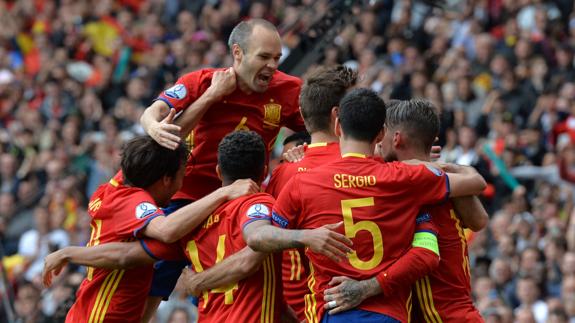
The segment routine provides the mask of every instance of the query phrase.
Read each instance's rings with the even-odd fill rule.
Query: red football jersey
[[[173,247],[161,243],[154,240],[143,240],[144,247],[152,257],[169,260],[177,258],[177,253],[184,252],[186,257],[191,261],[194,271],[201,272],[213,266],[224,259],[246,247],[242,232],[245,225],[251,222],[260,220],[271,221],[271,211],[274,200],[271,195],[264,193],[259,193],[238,198],[223,204],[207,218],[203,225],[187,236],[180,240],[180,249],[175,251]],[[216,289],[203,293],[198,306],[199,320],[205,322],[279,322],[282,307],[280,265],[280,260],[278,256],[270,255],[265,260],[256,273],[247,278],[229,286]]]
[[[287,304],[291,306],[300,321],[305,320],[305,308],[304,297],[309,291],[307,284],[307,278],[309,274],[309,265],[303,249],[289,249],[283,251],[282,268],[283,294]],[[339,143],[323,143],[314,143],[306,146],[304,155],[304,159],[296,163],[291,163],[285,162],[279,165],[273,172],[269,183],[265,191],[277,198],[282,189],[293,176],[299,172],[303,172],[340,158]]]
[[[323,293],[332,277],[345,276],[358,280],[369,279],[387,268],[406,252],[411,246],[416,224],[416,216],[422,206],[442,202],[448,197],[449,189],[447,177],[442,171],[422,165],[415,166],[397,162],[384,164],[380,159],[357,154],[346,154],[343,158],[303,174],[297,174],[285,187],[274,206],[273,222],[281,227],[310,229],[331,223],[343,222],[343,233],[353,240],[355,252],[348,256],[349,262],[336,263],[324,256],[308,251],[306,253],[311,262],[308,286],[312,292],[305,297],[307,321],[311,323],[319,321],[324,313]],[[401,321],[406,321],[408,316],[407,308],[411,306],[411,286],[407,286],[404,290],[390,297],[373,297],[363,302],[358,308],[385,314]]]
[[[185,199],[198,200],[221,186],[221,182],[216,175],[217,155],[217,148],[219,143],[228,133],[238,130],[251,130],[261,135],[268,148],[268,153],[271,149],[282,125],[296,131],[300,131],[305,129],[299,109],[298,99],[301,86],[301,79],[276,71],[266,92],[260,93],[245,94],[239,88],[219,102],[209,108],[188,138],[188,143],[192,150],[188,160],[182,189],[174,195],[174,199]],[[179,111],[187,108],[207,90],[211,83],[212,75],[218,69],[204,69],[186,74],[179,79],[174,86],[162,92],[158,98]]]
[[[87,276],[82,283],[77,293],[77,299],[67,315],[66,322],[140,322],[150,286],[153,272],[153,266],[145,266],[127,270],[111,270],[88,267]],[[164,213],[157,207],[152,197],[143,189],[121,185],[121,174],[120,172],[108,183],[101,185],[93,195],[88,206],[88,211],[91,217],[91,237],[88,246],[111,242],[131,241],[140,236],[139,232],[154,218]]]
[[[438,233],[438,241],[441,258],[439,266],[433,273],[418,281],[413,288],[414,299],[419,310],[415,314],[424,317],[415,320],[421,322],[484,322],[473,303],[471,298],[470,275],[471,277],[467,242],[460,219],[453,209],[451,202],[442,204],[428,208]]]

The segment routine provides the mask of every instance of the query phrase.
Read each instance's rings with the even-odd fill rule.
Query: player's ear
[[[162,178],[162,183],[163,187],[169,187],[172,183],[174,179],[174,177],[169,177],[171,176],[164,175]]]
[[[375,139],[375,143],[380,143],[383,139],[385,135],[385,127],[382,127],[382,128],[379,132],[376,138]]]
[[[339,107],[338,106],[334,106],[333,108],[332,106],[330,117],[330,122],[331,124],[335,124],[335,122],[338,116]]]
[[[232,47],[232,55],[235,61],[241,62],[241,61],[243,57],[243,51],[239,44],[233,44]]]
[[[403,144],[403,139],[400,131],[397,130],[393,132],[393,141],[392,139],[393,147],[396,148],[401,147]]]
[[[216,173],[218,177],[221,180],[219,181],[223,181],[222,175],[221,174],[221,170],[219,165],[216,165]]]
[[[336,116],[335,121],[334,127],[334,131],[336,135],[336,136],[341,137],[342,135],[342,131],[338,116],[337,118]]]
[[[263,182],[267,176],[268,172],[268,166],[266,165],[264,165],[264,167],[260,180],[260,182]]]

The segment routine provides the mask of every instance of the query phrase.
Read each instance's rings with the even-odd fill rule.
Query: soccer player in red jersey
[[[380,273],[375,279],[383,290],[394,283],[395,272],[390,269],[394,263],[410,249],[415,249],[412,266],[402,266],[400,270],[411,272],[413,277],[417,277],[417,273],[426,272],[438,262],[435,234],[423,230],[415,236],[416,216],[422,206],[442,202],[449,196],[477,194],[485,188],[485,182],[479,175],[447,174],[429,164],[412,165],[404,163],[383,163],[377,158],[372,157],[375,144],[382,136],[382,130],[385,119],[385,104],[372,90],[358,89],[348,93],[340,103],[336,132],[340,137],[340,146],[342,158],[302,174],[297,174],[282,191],[274,207],[272,220],[281,227],[312,229],[324,224],[343,221],[345,235],[352,239],[355,251],[348,256],[350,262],[334,262],[310,250],[306,253],[312,264],[309,282],[310,294],[306,295],[306,315],[308,322],[339,322],[342,317],[324,314],[324,301],[322,294],[333,276],[346,276],[361,280],[370,278]],[[361,320],[367,322],[396,322],[408,320],[411,294],[410,285],[394,289],[393,297],[369,297],[356,309],[349,311],[343,320]],[[260,222],[245,230],[248,245],[255,250],[271,252],[285,247],[285,230]]]
[[[167,204],[174,193],[180,188],[184,174],[186,157],[188,153],[185,145],[180,145],[175,151],[162,147],[149,136],[136,138],[128,143],[123,151],[121,164],[123,169],[108,183],[101,185],[90,200],[88,211],[92,218],[91,225],[92,230],[89,245],[96,245],[119,241],[128,241],[147,236],[170,242],[183,236],[198,225],[224,200],[246,194],[235,194],[236,184],[232,190],[223,188],[177,212],[167,219],[159,207]],[[112,270],[90,268],[77,294],[77,300],[68,314],[67,322],[88,322],[104,320],[108,322],[124,321],[127,315],[136,321],[140,321],[143,307],[150,286],[153,270],[152,265],[131,270]],[[44,281],[47,286],[51,283],[51,276]]]
[[[441,258],[439,267],[426,277],[418,281],[414,286],[417,314],[414,318],[422,322],[484,322],[472,301],[470,282],[470,270],[467,243],[463,230],[467,226],[476,231],[487,225],[488,217],[477,197],[473,198],[466,197],[453,199],[443,204],[428,207],[427,209],[438,229],[438,241]],[[413,159],[428,160],[426,152],[430,144],[428,138],[434,138],[433,133],[437,133],[439,129],[439,119],[436,111],[429,101],[422,100],[400,101],[388,108],[388,112],[386,124],[387,133],[382,145],[382,155],[386,161]]]
[[[141,119],[142,126],[157,142],[172,149],[180,140],[180,136],[188,137],[188,144],[192,149],[188,162],[182,188],[175,196],[171,204],[170,211],[206,195],[222,185],[215,171],[218,144],[225,135],[235,130],[252,130],[261,135],[267,147],[266,160],[281,127],[285,126],[297,132],[305,129],[299,110],[298,98],[302,80],[277,70],[281,53],[281,39],[274,25],[263,19],[253,19],[239,23],[233,30],[228,42],[233,58],[233,66],[226,69],[203,69],[186,74],[179,78],[175,85],[161,93],[155,102],[146,109]],[[163,266],[155,274],[151,294],[156,297],[148,302],[155,310],[161,298],[169,296],[183,267],[175,264],[175,268],[170,269],[171,265]],[[170,113],[171,108],[181,113],[176,120],[176,124],[171,124]]]
[[[304,160],[296,163],[290,163],[284,162],[274,169],[266,191],[276,198],[289,180],[297,173],[306,171],[336,159],[340,158],[338,138],[333,131],[339,102],[349,88],[356,84],[357,73],[350,69],[341,65],[335,67],[321,68],[311,73],[307,78],[302,88],[300,96],[300,108],[306,127],[311,137],[311,144],[306,147]],[[283,251],[282,269],[283,289],[283,294],[286,301],[295,312],[300,322],[305,320],[304,308],[305,310],[304,297],[308,293],[307,278],[309,274],[309,267],[303,249],[290,249]]]
[[[90,265],[117,268],[148,264],[158,259],[177,259],[186,258],[190,260],[198,278],[210,282],[203,286],[207,289],[202,293],[199,306],[200,320],[204,322],[222,322],[229,319],[233,322],[278,322],[282,310],[280,276],[278,258],[271,255],[256,253],[247,248],[242,233],[243,229],[259,221],[270,222],[273,197],[265,192],[242,197],[224,204],[212,213],[202,226],[182,239],[177,244],[167,245],[160,243],[156,240],[147,240],[129,243],[111,243],[90,247],[68,247],[47,257],[44,275],[47,279],[67,261]],[[259,182],[263,176],[266,149],[261,138],[253,132],[240,131],[232,133],[225,137],[219,147],[219,156],[218,167],[225,186],[237,179],[250,178]],[[238,281],[239,277],[231,275],[214,277],[209,268],[220,262],[224,263],[236,252],[242,253],[251,252],[245,258],[249,259],[258,258],[257,264],[249,264],[245,270],[253,275]],[[329,230],[330,226],[316,230],[292,233],[292,243],[306,245],[317,251],[321,251],[321,245],[316,242],[337,239],[347,241],[346,238]],[[348,248],[338,253],[341,257]],[[334,254],[326,253],[329,257]]]
[[[470,287],[470,271],[466,240],[463,231],[464,226],[476,231],[482,229],[488,221],[488,216],[477,197],[458,197],[439,205],[424,207],[420,216],[430,216],[435,224],[438,235],[439,252],[441,256],[439,267],[427,276],[416,282],[413,289],[415,304],[413,315],[413,322],[484,322],[472,303]],[[439,131],[439,118],[435,109],[431,103],[425,100],[411,100],[409,101],[393,101],[388,106],[386,120],[386,133],[382,142],[378,144],[382,157],[389,162],[400,160],[428,160],[432,141]],[[325,291],[331,299],[337,300],[338,308],[329,311],[335,313],[352,308],[368,295],[372,295],[378,285],[340,278],[337,285]],[[453,169],[456,165],[450,165],[447,170],[462,172],[469,168]]]

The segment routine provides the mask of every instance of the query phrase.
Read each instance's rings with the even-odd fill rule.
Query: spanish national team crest
[[[275,128],[279,127],[280,123],[281,115],[281,105],[274,103],[269,103],[264,105],[264,128]]]

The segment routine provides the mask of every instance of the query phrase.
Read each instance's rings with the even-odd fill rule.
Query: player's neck
[[[333,134],[328,132],[318,131],[319,132],[314,132],[310,134],[311,138],[311,142],[312,144],[325,142],[327,143],[338,142],[338,137]]]
[[[248,95],[253,93],[253,91],[239,76],[237,79],[238,88],[244,93]]]
[[[375,146],[375,142],[373,143],[369,143],[364,141],[360,141],[348,138],[344,140],[340,140],[340,151],[342,156],[349,153],[362,154],[368,156],[372,156],[374,151]]]
[[[404,150],[402,151],[396,151],[397,156],[399,161],[410,160],[414,160],[412,159],[423,161],[430,161],[430,159],[429,155],[424,152],[409,150]]]

